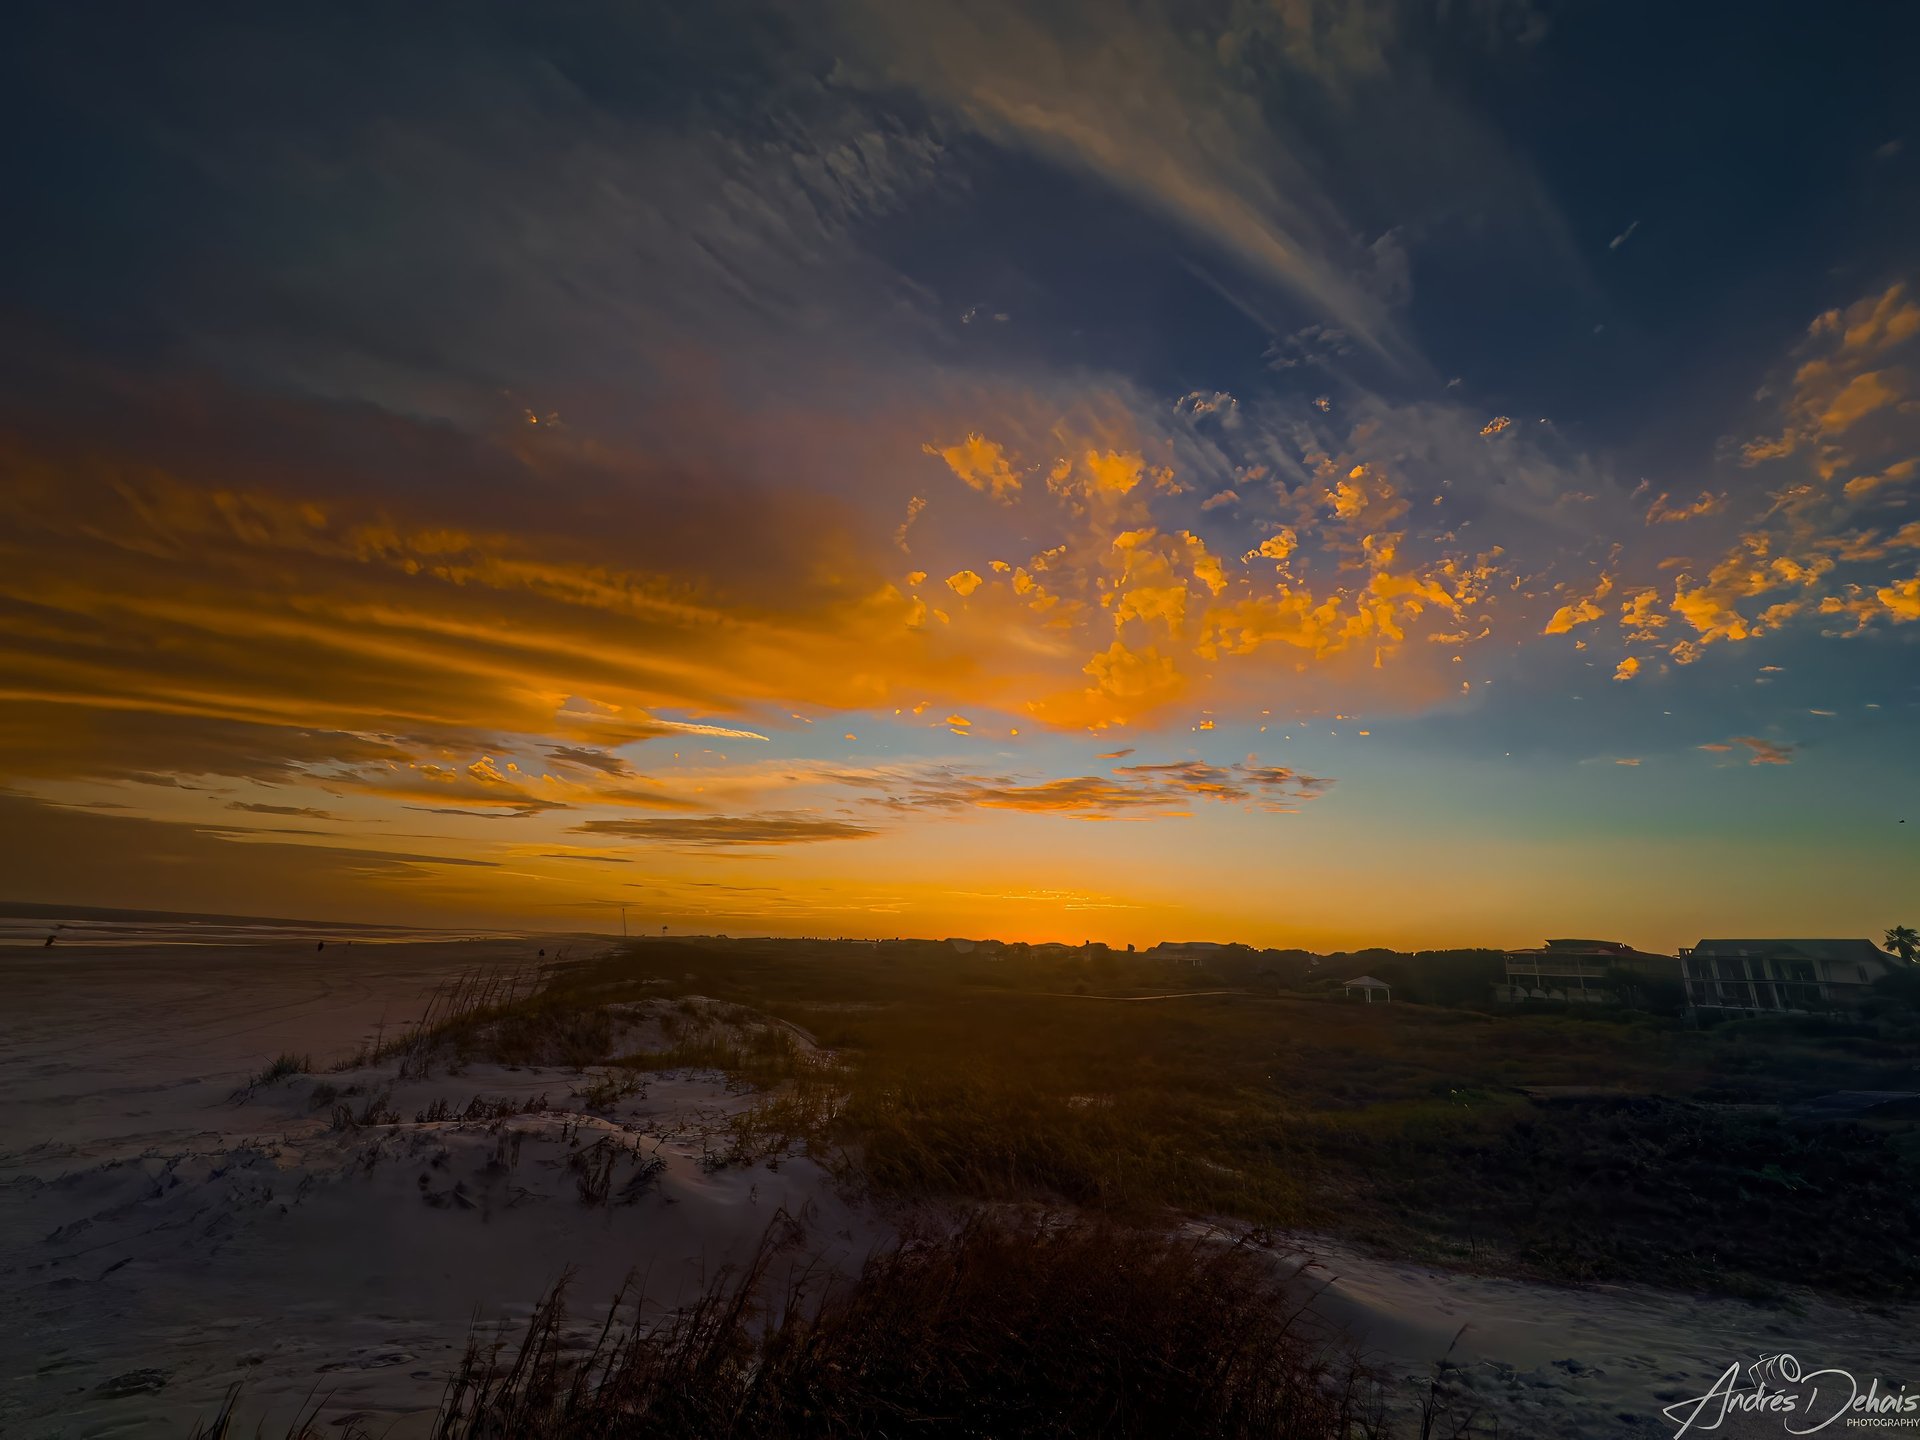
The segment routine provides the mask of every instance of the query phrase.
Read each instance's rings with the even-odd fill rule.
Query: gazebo
[[[1351,998],[1357,991],[1363,995],[1367,1003],[1372,1004],[1376,997],[1376,991],[1383,1003],[1391,1003],[1391,988],[1389,984],[1369,975],[1364,975],[1344,982],[1344,994]]]

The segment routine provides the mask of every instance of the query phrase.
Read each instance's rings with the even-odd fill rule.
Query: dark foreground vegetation
[[[774,1286],[777,1231],[741,1275],[727,1278],[689,1309],[648,1324],[638,1304],[618,1300],[585,1347],[569,1345],[564,1283],[548,1295],[518,1336],[475,1336],[451,1383],[435,1439],[682,1437],[701,1440],[759,1437],[1234,1437],[1310,1440],[1387,1435],[1374,1387],[1354,1361],[1308,1334],[1267,1259],[1247,1248],[1098,1224],[1042,1220],[974,1220],[953,1233],[910,1241],[877,1256],[850,1282],[812,1276]]]
[[[727,1070],[768,1091],[736,1128],[734,1156],[798,1142],[885,1200],[1037,1201],[1133,1221],[1171,1212],[1237,1218],[1259,1226],[1319,1229],[1403,1255],[1556,1280],[1635,1280],[1669,1287],[1774,1297],[1802,1287],[1863,1297],[1909,1297],[1920,1291],[1920,1130],[1914,1119],[1834,1120],[1803,1112],[1801,1102],[1837,1090],[1920,1089],[1920,1024],[1912,1007],[1894,1000],[1869,1019],[1774,1017],[1693,1030],[1672,1018],[1612,1010],[1573,1014],[1493,1012],[1400,1003],[1390,1007],[1283,989],[1270,976],[1178,970],[1119,955],[1094,965],[958,955],[944,944],[905,948],[806,942],[648,942],[551,972],[542,988],[510,1005],[459,1012],[413,1048],[511,1063],[605,1062],[613,1032],[606,1006],[708,996],[803,1029],[825,1048],[820,1059],[781,1025],[716,1027],[715,1007],[679,999],[666,1051],[620,1060],[635,1069],[701,1064]]]

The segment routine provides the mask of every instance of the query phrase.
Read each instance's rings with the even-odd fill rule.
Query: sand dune
[[[370,948],[319,971],[310,950],[168,955],[161,966],[132,955],[1,961],[27,1001],[0,1026],[0,1073],[13,1097],[0,1138],[0,1308],[0,1434],[170,1436],[212,1411],[230,1383],[245,1384],[247,1420],[287,1421],[308,1397],[327,1398],[328,1419],[357,1413],[394,1437],[422,1431],[474,1315],[514,1321],[569,1267],[583,1313],[603,1304],[631,1271],[642,1276],[649,1303],[671,1307],[701,1290],[718,1269],[746,1257],[778,1215],[792,1216],[794,1263],[858,1264],[883,1231],[840,1198],[817,1165],[802,1157],[716,1169],[703,1162],[727,1116],[750,1101],[713,1073],[650,1076],[644,1090],[592,1115],[573,1094],[588,1078],[560,1069],[472,1066],[459,1075],[396,1083],[392,1064],[280,1081],[234,1099],[234,1090],[283,1047],[347,1055],[368,1032],[413,1014],[426,987],[467,966],[532,958],[532,943]],[[319,1084],[354,1093],[336,1101],[359,1109],[380,1094],[403,1123],[331,1129],[331,1104],[312,1104]],[[502,1118],[414,1121],[438,1101],[458,1116],[477,1099],[515,1110],[544,1096],[547,1108]],[[582,1156],[611,1166],[607,1202],[589,1207],[579,1196]]]

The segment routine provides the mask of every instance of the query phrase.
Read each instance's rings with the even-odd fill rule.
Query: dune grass
[[[310,1401],[278,1434],[279,1440],[374,1440],[373,1432],[358,1420],[350,1417],[324,1422],[320,1418],[325,1405],[325,1398],[317,1401]],[[237,1428],[243,1424],[239,1417],[244,1388],[238,1382],[228,1389],[219,1407],[210,1418],[196,1422],[186,1440],[241,1440],[244,1435],[253,1440],[268,1440],[264,1423],[256,1423],[250,1431]]]
[[[1248,1249],[1105,1224],[982,1218],[950,1234],[906,1242],[874,1256],[856,1278],[838,1282],[804,1273],[780,1286],[772,1281],[782,1247],[779,1222],[743,1271],[723,1277],[694,1306],[649,1324],[638,1305],[617,1301],[586,1348],[568,1345],[564,1282],[543,1299],[517,1342],[475,1334],[450,1384],[434,1440],[474,1440],[498,1436],[797,1440],[801,1437],[962,1436],[1263,1437],[1267,1440],[1352,1440],[1389,1434],[1371,1377],[1347,1354],[1308,1335],[1269,1261]]]
[[[313,1065],[312,1057],[306,1053],[283,1052],[248,1080],[249,1088],[257,1088],[312,1071]]]

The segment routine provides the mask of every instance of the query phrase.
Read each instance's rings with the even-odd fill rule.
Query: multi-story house
[[[1495,986],[1495,999],[1515,1003],[1531,1000],[1577,1003],[1617,1003],[1634,1001],[1637,986],[1652,981],[1678,982],[1681,968],[1675,957],[1639,951],[1624,942],[1583,939],[1549,939],[1543,947],[1510,951],[1505,957],[1506,983]]]
[[[1905,964],[1866,939],[1705,939],[1679,953],[1690,1006],[1699,1011],[1753,1014],[1775,1011],[1813,1011],[1855,1008],[1870,992],[1874,981]]]

